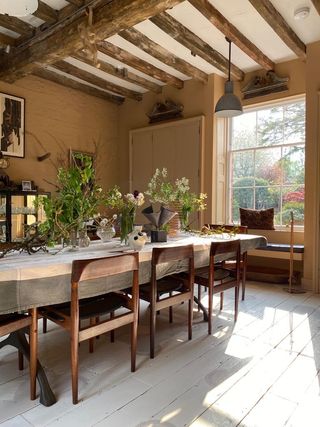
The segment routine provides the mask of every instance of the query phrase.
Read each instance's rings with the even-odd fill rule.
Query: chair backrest
[[[132,271],[138,271],[139,267],[139,260],[138,253],[134,253],[124,254],[108,257],[79,260],[74,260],[72,264],[71,283],[77,283],[83,280],[87,280],[101,278]]]
[[[247,234],[248,232],[248,227],[246,226],[241,225],[223,224],[205,224],[205,227],[209,228],[211,230],[219,230],[223,229],[227,232],[232,232],[236,231],[237,234]]]
[[[171,247],[153,248],[151,266],[152,264],[152,280],[156,280],[156,265],[163,263],[168,263],[172,262],[173,263],[179,261],[188,261],[188,266],[189,274],[192,278],[194,275],[194,250],[193,243],[189,245],[179,246],[175,247]]]
[[[214,277],[215,263],[221,261],[226,261],[231,259],[236,261],[235,268],[235,279],[228,280],[228,283],[235,282],[239,282],[240,278],[240,261],[241,253],[240,240],[239,239],[235,240],[214,242],[211,243],[210,252],[209,275],[209,282]],[[215,257],[221,255],[222,255],[221,259],[215,259]]]

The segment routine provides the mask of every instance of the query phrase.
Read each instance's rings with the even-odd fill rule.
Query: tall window
[[[305,100],[300,100],[294,102],[279,104],[266,108],[248,112],[231,120],[231,137],[229,151],[229,196],[230,204],[229,213],[231,222],[239,222],[239,207],[255,209],[264,209],[273,207],[275,211],[275,225],[284,225],[288,223],[290,218],[290,211],[293,211],[296,225],[304,225],[304,183],[305,143]]]

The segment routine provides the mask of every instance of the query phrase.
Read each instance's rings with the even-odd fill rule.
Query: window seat
[[[290,245],[281,243],[269,243],[265,246],[261,247],[255,249],[248,252],[248,255],[253,256],[273,258],[290,259]],[[304,249],[304,245],[293,245],[293,259],[299,261],[303,260]]]

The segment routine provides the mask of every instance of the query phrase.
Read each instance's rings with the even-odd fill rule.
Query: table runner
[[[88,248],[82,248],[75,252],[67,251],[61,252],[54,255],[43,252],[31,255],[25,253],[17,254],[13,253],[0,260],[0,314],[4,314],[41,306],[65,302],[70,300],[70,278],[72,262],[75,259],[82,259],[116,255],[128,249],[119,246],[119,240],[114,238],[112,242],[92,242]],[[153,247],[173,246],[190,244],[194,244],[195,258],[195,269],[209,264],[209,249],[212,241],[219,241],[223,239],[215,237],[181,236],[164,243],[147,244],[139,254],[139,284],[149,282],[151,275],[151,256]],[[131,283],[130,273],[102,279],[82,282],[80,297],[87,297],[125,288]],[[266,245],[266,239],[261,236],[242,234],[231,238],[241,240],[241,251],[244,252],[257,247]],[[185,271],[185,266],[178,262],[173,264],[160,264],[157,273],[159,278],[169,274]],[[223,260],[221,257],[217,261]]]

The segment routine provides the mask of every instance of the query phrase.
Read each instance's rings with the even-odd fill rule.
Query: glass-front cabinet
[[[29,191],[16,191],[0,190],[0,242],[15,242],[23,240],[26,234],[27,226],[37,222],[41,222],[46,218],[42,207],[36,209],[35,204],[36,199],[40,196],[48,197],[50,193]]]

